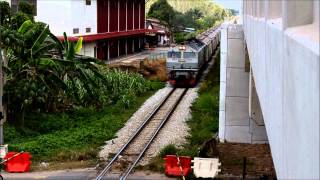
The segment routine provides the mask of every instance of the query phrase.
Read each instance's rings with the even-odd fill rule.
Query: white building
[[[319,146],[319,112],[320,92],[319,25],[319,0],[243,0],[243,27],[231,26],[225,29],[225,34],[221,37],[227,39],[227,46],[222,48],[222,62],[226,62],[222,76],[221,85],[227,89],[220,91],[225,102],[221,102],[219,136],[222,141],[260,143],[249,139],[263,134],[252,131],[251,124],[244,124],[242,120],[248,122],[252,119],[258,119],[262,123],[260,127],[265,126],[267,138],[269,143],[278,179],[320,179],[319,170],[320,151]],[[231,122],[228,112],[228,97],[228,90],[232,85],[241,88],[242,105],[238,100],[238,110],[242,108],[241,117]],[[246,59],[250,60],[251,73],[238,72],[236,77],[232,77],[236,65],[244,69]],[[235,78],[244,82],[239,85],[235,83],[228,84]],[[236,40],[244,42],[237,45],[229,43]],[[261,106],[261,115],[255,107]],[[241,64],[227,65],[233,61]],[[230,50],[239,56],[229,54]],[[241,32],[243,28],[244,33],[242,38]],[[232,133],[227,129],[233,128]],[[233,94],[240,93],[233,90]],[[231,136],[238,133],[238,137]],[[240,86],[244,84],[250,87]],[[248,57],[246,58],[246,48]]]

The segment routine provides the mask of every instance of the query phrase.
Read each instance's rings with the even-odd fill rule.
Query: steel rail
[[[117,159],[129,145],[137,136],[151,119],[154,117],[161,108],[167,101],[171,96],[176,89],[177,88],[173,88],[165,98],[152,112],[146,119],[139,127],[135,133],[131,136],[127,142],[118,152],[112,159],[108,164],[101,172],[96,178],[96,180],[101,180],[106,174],[112,166],[113,164]]]
[[[178,100],[174,103],[173,107],[166,115],[159,126],[158,126],[157,130],[153,133],[152,137],[150,138],[148,142],[140,153],[136,160],[134,162],[125,172],[126,173],[122,176],[121,176],[120,180],[126,180],[128,176],[131,172],[133,169],[141,159],[153,141],[160,131],[164,125],[172,115],[175,111],[178,106],[188,90],[188,88],[186,88],[180,96]]]

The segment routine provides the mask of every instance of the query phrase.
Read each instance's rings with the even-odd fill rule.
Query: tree
[[[94,96],[95,89],[99,88],[98,87],[98,81],[104,81],[104,77],[99,71],[98,66],[98,62],[96,59],[88,57],[80,56],[77,55],[80,51],[82,47],[82,38],[79,39],[75,45],[73,42],[68,41],[67,35],[64,32],[64,41],[61,43],[57,42],[60,49],[62,53],[60,56],[64,58],[59,61],[64,64],[61,67],[60,78],[68,82],[69,86],[70,94],[79,102],[84,103],[83,101],[81,102],[81,97],[78,86],[80,85],[86,92],[87,97],[84,97],[86,102],[91,102],[96,101],[98,97]]]
[[[4,1],[0,1],[0,25],[8,24],[10,19],[11,13],[9,12],[11,12],[9,3]]]
[[[12,14],[11,23],[11,28],[17,30],[24,22],[29,20],[33,22],[34,22],[34,7],[29,3],[25,1],[20,1],[18,7],[19,11],[13,15]]]
[[[190,0],[186,1],[176,0],[157,0],[151,5],[148,13],[148,17],[158,18],[161,22],[165,23],[168,27],[170,32],[174,35],[176,42],[181,42],[185,41],[188,37],[193,37],[197,34],[192,34],[188,35],[180,32],[185,29],[183,28],[190,27],[195,28],[197,33],[202,32],[222,22],[225,17],[229,17],[231,13],[230,11],[224,9],[220,6],[216,4],[211,1],[203,0]]]
[[[69,41],[65,33],[65,38],[64,42],[60,42],[50,31],[47,24],[37,22],[33,22],[29,20],[21,25],[17,32],[20,43],[18,46],[12,45],[8,47],[9,57],[9,64],[5,69],[8,75],[8,80],[5,86],[5,94],[4,99],[8,106],[9,120],[15,124],[23,127],[24,123],[25,112],[28,111],[38,110],[47,112],[56,110],[56,104],[62,104],[64,99],[72,99],[73,96],[76,101],[80,101],[77,86],[81,83],[85,90],[85,94],[89,95],[85,102],[95,101],[98,97],[93,95],[96,86],[98,88],[97,79],[102,82],[104,78],[100,73],[96,63],[96,59],[76,55],[82,49],[82,38],[75,44]],[[66,93],[73,95],[72,97],[66,96]]]
[[[5,68],[7,76],[7,83],[5,84],[4,99],[8,107],[8,119],[22,126],[24,125],[24,117],[26,111],[30,110],[30,107],[35,108],[39,108],[43,107],[42,105],[60,89],[67,89],[66,85],[59,77],[58,71],[59,67],[57,63],[50,57],[49,51],[54,50],[57,48],[55,41],[51,36],[48,26],[42,23],[34,23],[29,20],[22,24],[22,25],[16,33],[20,43],[17,45],[13,44],[8,47],[8,54],[9,60],[8,67]]]
[[[169,29],[171,32],[175,24],[174,23],[175,15],[176,13],[172,7],[168,4],[167,0],[159,0],[153,4],[150,8],[149,12],[148,13],[148,17],[151,17],[159,19],[161,22],[167,24]]]

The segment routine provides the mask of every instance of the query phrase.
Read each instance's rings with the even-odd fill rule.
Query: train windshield
[[[172,51],[168,52],[168,58],[181,58],[181,52],[177,52]]]
[[[184,52],[184,58],[195,58],[196,56],[197,55],[193,52]]]

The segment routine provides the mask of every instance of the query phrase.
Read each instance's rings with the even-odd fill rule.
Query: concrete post
[[[227,26],[221,29],[221,39],[220,58],[220,85],[219,112],[219,138],[220,142],[224,142],[225,140],[225,115],[225,109],[226,89],[226,65],[227,57],[228,51],[227,53],[228,47],[228,36],[227,38],[228,33],[227,32],[228,26]]]

